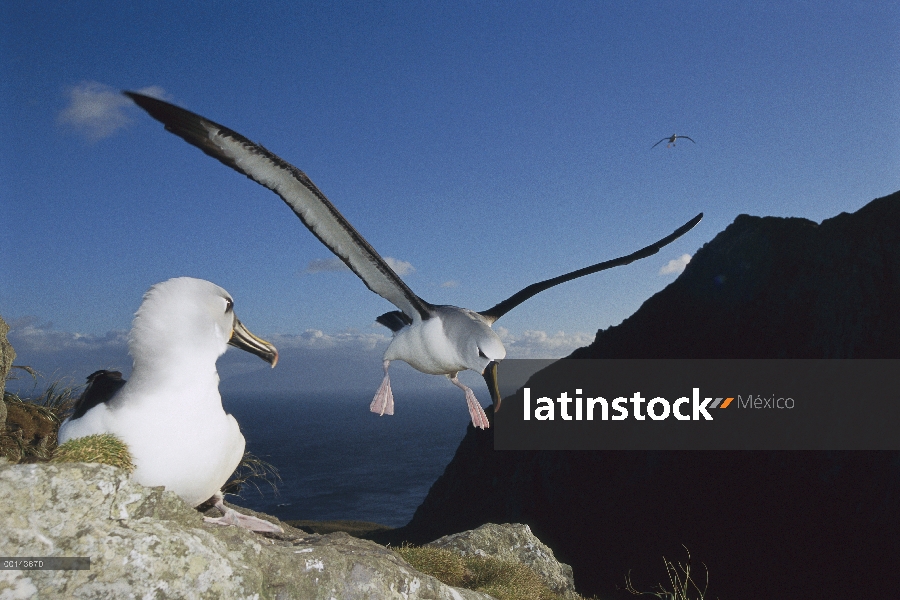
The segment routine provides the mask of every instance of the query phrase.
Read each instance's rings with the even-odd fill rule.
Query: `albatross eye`
[[[229,298],[226,298],[226,305],[225,314],[230,313],[233,309],[233,300]]]

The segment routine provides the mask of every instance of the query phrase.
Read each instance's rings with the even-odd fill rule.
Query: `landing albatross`
[[[218,389],[217,359],[231,345],[260,356],[274,367],[278,359],[276,347],[252,334],[235,316],[232,297],[223,289],[205,280],[183,277],[153,285],[146,294],[135,316],[129,338],[129,350],[134,360],[132,376],[126,383],[118,372],[98,371],[88,378],[88,386],[76,405],[73,415],[61,425],[58,436],[59,443],[89,435],[107,433],[116,435],[127,445],[135,463],[134,480],[146,486],[164,486],[193,507],[213,498],[225,516],[207,521],[219,524],[233,524],[258,531],[280,531],[280,527],[263,520],[240,514],[224,505],[220,490],[243,458],[245,440],[234,417],[225,413]]]
[[[702,212],[667,237],[630,255],[597,264],[531,285],[491,308],[479,312],[453,306],[430,304],[413,293],[387,263],[341,214],[304,172],[264,148],[232,130],[193,113],[160,100],[132,92],[123,92],[173,133],[230,167],[277,193],[309,230],[354,272],[369,289],[389,301],[399,309],[379,316],[376,320],[393,331],[393,337],[383,357],[384,377],[369,409],[379,414],[393,414],[393,398],[388,371],[391,360],[402,360],[423,373],[446,375],[452,383],[464,391],[473,425],[482,428],[489,428],[489,422],[473,391],[456,378],[460,371],[470,369],[482,374],[487,384],[496,410],[500,407],[500,395],[496,379],[497,363],[505,357],[505,347],[490,326],[504,314],[522,302],[546,289],[570,280],[650,256],[694,227],[702,219]]]

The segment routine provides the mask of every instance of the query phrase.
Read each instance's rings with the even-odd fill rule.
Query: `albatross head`
[[[255,354],[275,367],[279,355],[273,345],[251,333],[236,316],[233,309],[233,299],[224,289],[208,281],[181,276],[155,285],[148,290],[136,314],[129,338],[129,348],[136,365],[169,359],[197,361],[214,361],[231,345]]]

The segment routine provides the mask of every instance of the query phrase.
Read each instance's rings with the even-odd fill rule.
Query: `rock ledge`
[[[326,535],[308,534],[284,524],[285,534],[265,537],[234,527],[223,527],[204,523],[200,513],[163,488],[146,488],[132,481],[124,471],[107,465],[81,463],[12,465],[0,458],[0,496],[4,508],[0,516],[0,555],[13,557],[90,556],[91,570],[47,571],[0,570],[0,597],[27,598],[38,595],[45,599],[150,597],[262,599],[329,599],[333,598],[487,600],[489,595],[444,585],[433,577],[417,572],[389,548],[339,532]]]

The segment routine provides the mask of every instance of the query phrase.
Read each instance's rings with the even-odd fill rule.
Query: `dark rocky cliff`
[[[666,289],[647,300],[635,314],[618,325],[599,332],[594,343],[571,356],[581,358],[900,358],[900,192],[873,201],[854,214],[843,213],[818,225],[806,219],[740,216],[727,228],[697,252],[681,276]]]
[[[630,569],[639,590],[667,580],[660,558],[684,559],[683,544],[710,569],[710,597],[724,600],[893,597],[900,583],[900,452],[494,452],[492,432],[470,428],[454,458],[406,527],[394,533],[394,540],[424,541],[491,522],[523,522],[573,568],[578,591],[606,598],[632,597],[617,589]],[[698,251],[679,279],[652,298],[622,324],[599,332],[594,343],[572,355],[581,358],[900,358],[900,192],[872,202],[854,214],[843,214],[818,224],[802,219],[742,216]]]

